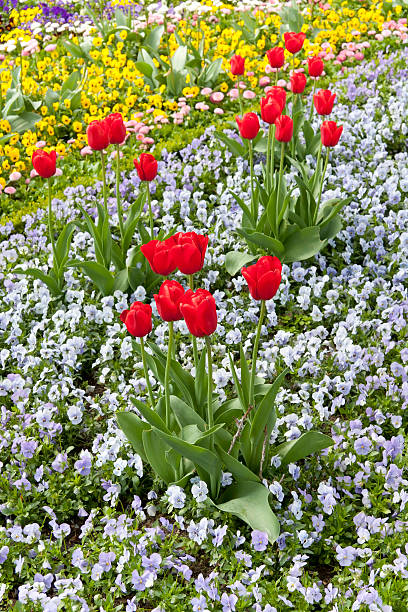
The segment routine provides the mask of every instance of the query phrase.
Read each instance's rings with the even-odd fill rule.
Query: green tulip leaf
[[[274,454],[280,457],[282,466],[292,463],[305,458],[313,453],[318,452],[334,444],[333,440],[331,437],[316,431],[308,431],[300,436],[299,438],[284,443],[273,450]]]

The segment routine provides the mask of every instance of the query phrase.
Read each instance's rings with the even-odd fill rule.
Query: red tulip
[[[235,55],[230,59],[231,73],[234,75],[243,75],[245,71],[245,58],[244,58],[239,55]]]
[[[321,115],[328,115],[332,112],[336,95],[336,93],[332,94],[330,90],[319,90],[314,96],[314,105],[318,114]]]
[[[281,280],[282,265],[280,261],[277,257],[268,256],[264,256],[259,259],[257,263],[246,268],[242,267],[241,272],[248,284],[250,295],[256,300],[268,300],[274,297],[278,290]]]
[[[292,32],[285,32],[284,35],[285,47],[291,54],[295,54],[301,50],[303,46],[306,36],[303,32],[298,33]]]
[[[126,128],[123,121],[122,115],[119,113],[112,113],[105,118],[105,121],[108,127],[108,131],[110,144],[121,144],[124,142],[126,135]]]
[[[130,309],[122,312],[120,316],[121,321],[125,323],[128,331],[133,337],[143,337],[149,334],[152,329],[152,309],[149,304],[145,304],[139,301],[135,301],[131,306]]]
[[[55,174],[56,170],[56,151],[54,150],[48,153],[41,149],[35,149],[32,155],[32,163],[34,168],[40,177],[45,178],[49,178]]]
[[[174,248],[175,263],[179,270],[184,274],[194,274],[202,269],[209,238],[206,236],[192,232],[182,233],[180,232],[174,236],[178,246]]]
[[[98,151],[102,150],[108,147],[110,143],[109,140],[109,133],[108,124],[103,120],[96,120],[91,122],[88,126],[87,130],[87,134],[88,144],[93,150]]]
[[[285,90],[281,87],[277,86],[272,86],[268,91],[266,95],[267,99],[271,98],[279,104],[282,113],[286,103],[286,94]]]
[[[261,108],[261,116],[262,120],[269,124],[274,124],[281,113],[281,107],[279,101],[270,96],[265,98],[261,98],[260,104]]]
[[[252,112],[248,112],[243,115],[242,120],[240,117],[236,117],[237,124],[242,138],[251,140],[255,138],[259,132],[260,126],[258,116]]]
[[[185,293],[184,289],[181,284],[173,280],[165,280],[160,287],[158,294],[154,294],[154,297],[159,315],[165,322],[181,320],[183,317],[180,311],[180,301]]]
[[[139,161],[136,159],[132,160],[137,171],[139,177],[141,181],[152,181],[157,175],[158,163],[154,156],[148,153],[141,153]]]
[[[276,131],[275,136],[277,141],[286,143],[290,141],[292,137],[293,133],[293,120],[289,116],[285,115],[281,115],[276,121],[275,126],[276,124]]]
[[[337,123],[334,121],[324,121],[321,126],[321,140],[323,145],[327,147],[332,147],[337,145],[341,136],[343,130],[343,126],[337,126]]]
[[[152,240],[141,246],[141,250],[148,261],[153,271],[158,274],[166,276],[174,272],[177,266],[175,260],[175,248],[177,243],[174,237],[171,237],[163,241],[157,240]]]
[[[308,58],[307,63],[308,61],[308,68],[309,76],[312,77],[320,77],[324,69],[324,64],[322,59],[316,56],[314,57]]]
[[[202,289],[197,289],[195,292],[189,289],[181,300],[180,305],[180,310],[191,334],[197,337],[209,336],[216,330],[217,324],[217,316],[215,299],[209,291]]]
[[[285,61],[284,54],[284,49],[281,47],[274,47],[266,52],[267,57],[270,65],[273,68],[279,69],[279,68],[283,67]]]
[[[304,90],[306,85],[306,76],[302,73],[293,73],[291,77],[290,76],[291,89],[294,94],[299,94],[303,93]]]

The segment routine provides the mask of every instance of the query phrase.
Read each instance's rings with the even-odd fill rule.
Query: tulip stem
[[[316,85],[316,78],[314,78],[311,103],[309,118],[309,123],[311,123],[313,114],[314,104],[314,97]]]
[[[249,157],[250,165],[250,171],[251,193],[251,212],[255,227],[257,224],[257,213],[255,205],[254,190],[254,182],[253,159],[253,152],[252,141],[248,140]]]
[[[147,183],[147,199],[149,212],[149,216],[150,228],[151,239],[154,240],[154,233],[153,218],[151,201],[150,186],[148,181]]]
[[[123,240],[124,233],[123,228],[123,213],[121,204],[120,189],[120,154],[119,143],[116,146],[116,188],[117,206],[117,210],[121,239]],[[124,252],[122,257],[126,258],[126,254]]]
[[[254,387],[256,371],[257,359],[258,350],[262,326],[266,311],[266,304],[265,300],[262,300],[256,335],[253,349],[252,360],[252,365],[250,381],[249,398],[249,405],[254,407]]]
[[[170,429],[170,372],[171,360],[173,351],[173,347],[174,331],[173,321],[169,321],[169,333],[168,348],[166,365],[165,374],[165,388],[166,410],[166,426]]]
[[[318,214],[320,207],[323,185],[327,168],[329,156],[329,148],[327,147],[326,157],[325,160],[321,181],[319,192],[319,196],[318,201],[316,205],[313,223],[315,225],[317,220]]]
[[[266,185],[268,193],[269,193],[271,178],[271,153],[272,131],[272,124],[269,124],[268,133],[267,151],[266,178]]]
[[[208,382],[207,412],[207,421],[208,429],[211,429],[213,426],[213,421],[212,398],[212,388],[213,384],[212,377],[213,376],[212,371],[212,360],[211,341],[209,336],[206,336],[207,358]],[[210,446],[213,446],[212,442]]]
[[[194,359],[195,373],[197,376],[198,362],[198,355],[197,342],[196,338],[193,334],[192,336],[193,354]],[[189,283],[189,287],[193,292],[194,290],[194,282],[193,275],[189,273],[188,278]]]
[[[106,176],[105,167],[105,162],[103,150],[100,151],[101,157],[102,174],[103,188],[103,193],[104,205],[106,217],[108,217],[107,196]]]
[[[48,187],[48,227],[50,242],[52,247],[53,257],[53,265],[58,285],[59,283],[60,272],[58,268],[55,243],[54,239],[52,219],[52,209],[51,186],[51,182],[50,178],[47,179]]]
[[[240,109],[241,116],[242,118],[244,113],[243,108],[243,104],[241,94],[240,83],[239,78],[237,82],[238,93],[238,97]]]
[[[292,108],[292,119],[294,127],[295,127],[295,111],[298,93],[293,95]],[[292,157],[294,157],[295,151],[295,130],[292,137],[291,146],[291,153]]]
[[[142,358],[143,368],[146,382],[148,390],[150,401],[153,408],[155,404],[154,399],[152,388],[150,382],[147,365],[145,349],[144,338],[140,337],[141,354]]]
[[[279,214],[278,212],[280,205],[280,198],[281,184],[283,172],[284,155],[285,149],[285,144],[283,141],[281,144],[281,148],[280,165],[279,172],[278,187],[276,201],[275,219],[276,229],[276,237],[278,237],[278,218]]]
[[[313,179],[313,190],[315,186],[317,181],[318,175],[320,171],[320,163],[322,151],[322,142],[320,142],[320,144],[317,158],[316,163],[316,168],[315,175]]]
[[[275,142],[275,138],[276,126],[277,125],[273,124],[272,129],[272,136],[271,153],[270,151],[271,157],[271,162],[270,167],[272,175],[273,177],[274,173],[274,162]],[[271,178],[271,186],[272,184],[272,176]]]

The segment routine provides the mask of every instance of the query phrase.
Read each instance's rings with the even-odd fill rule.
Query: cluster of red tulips
[[[268,90],[265,97],[260,100],[261,119],[270,125],[274,125],[276,130],[274,136],[278,142],[289,143],[293,136],[293,117],[283,114],[286,103],[286,93],[284,89],[275,85]],[[258,114],[250,112],[236,118],[241,137],[251,141],[256,137],[260,128]],[[322,116],[327,116],[331,114],[335,98],[335,94],[328,90],[321,90],[313,95],[313,104],[317,113]],[[321,139],[323,146],[332,147],[338,144],[342,131],[342,126],[338,126],[336,122],[325,120],[321,126]],[[286,50],[294,56],[302,49],[305,39],[305,33],[286,32],[284,36]],[[270,66],[277,71],[283,67],[285,62],[284,47],[277,46],[266,53]],[[304,92],[307,82],[306,74],[293,71],[290,79],[291,91],[293,95],[300,95]],[[314,79],[313,91],[316,84],[316,80],[323,73],[324,63],[320,57],[312,57],[307,60],[309,76]],[[235,54],[230,61],[232,75],[245,75],[245,59]]]

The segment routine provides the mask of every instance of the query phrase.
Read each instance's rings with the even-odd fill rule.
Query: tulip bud
[[[101,151],[109,146],[109,132],[107,123],[104,121],[95,120],[88,125],[87,132],[88,145],[95,151]]]
[[[231,73],[234,75],[243,75],[245,72],[245,58],[244,58],[239,55],[235,55],[230,59]]]
[[[216,329],[217,325],[217,316],[215,299],[209,291],[202,289],[197,289],[194,293],[190,288],[184,295],[180,303],[180,310],[191,334],[197,337],[202,337],[211,335]]]
[[[181,233],[181,232],[173,236],[177,243],[177,245],[174,250],[175,263],[178,269],[184,274],[191,275],[201,270],[203,266],[205,255],[209,240],[208,236],[201,235],[194,232]]]
[[[282,265],[280,261],[277,257],[268,256],[264,256],[259,259],[257,263],[246,268],[242,267],[241,272],[248,284],[249,291],[254,300],[268,300],[274,297],[278,290],[281,280]]]
[[[274,47],[266,52],[269,63],[272,68],[278,69],[283,67],[285,61],[284,54],[284,49],[281,47]]]
[[[137,301],[132,304],[129,310],[123,311],[120,316],[121,321],[125,323],[128,331],[133,337],[143,337],[149,334],[152,330],[152,309],[150,305]]]
[[[304,91],[306,84],[306,76],[302,73],[293,73],[290,79],[292,93],[296,94],[300,94]]]
[[[236,117],[237,124],[242,138],[251,140],[255,138],[259,132],[260,126],[258,117],[254,112],[250,112],[243,115],[242,120],[240,117]]]
[[[321,76],[322,73],[324,69],[324,64],[322,59],[318,57],[310,57],[312,58],[308,58],[308,68],[309,76],[312,77],[316,77],[314,78]]]
[[[281,115],[276,121],[275,126],[276,124],[276,130],[275,137],[277,141],[287,143],[292,139],[293,133],[293,120],[289,116],[285,115]]]
[[[173,280],[165,280],[160,287],[158,294],[154,294],[154,297],[159,315],[166,322],[181,320],[183,317],[180,311],[180,301],[185,293],[184,289],[181,284]]]
[[[41,149],[35,149],[32,155],[32,163],[34,168],[38,174],[43,178],[49,178],[55,174],[56,170],[56,151],[54,150],[48,153]]]
[[[330,90],[319,90],[314,96],[313,101],[314,99],[314,105],[318,114],[321,115],[328,115],[332,112],[336,95],[336,93],[332,94]]]
[[[105,121],[108,127],[108,131],[110,144],[121,144],[124,142],[126,135],[126,128],[123,121],[122,115],[119,113],[112,113],[105,118]]]
[[[139,161],[135,158],[133,161],[139,177],[141,181],[152,181],[157,175],[158,163],[154,156],[148,153],[141,153]]]
[[[337,126],[337,123],[333,121],[324,121],[321,126],[321,140],[323,145],[327,147],[332,147],[337,145],[341,136],[343,130],[343,126]]]
[[[152,240],[140,247],[141,251],[148,261],[153,271],[157,274],[167,276],[176,270],[175,253],[175,248],[177,243],[174,237],[171,237],[163,241],[157,240]]]
[[[284,35],[285,47],[291,54],[295,54],[301,50],[303,46],[306,36],[303,32],[298,33],[292,32],[285,32]]]

